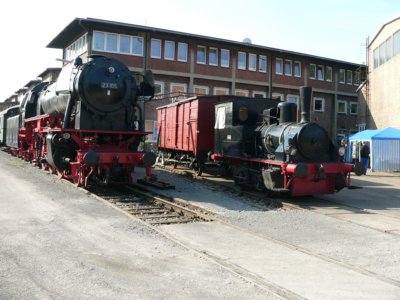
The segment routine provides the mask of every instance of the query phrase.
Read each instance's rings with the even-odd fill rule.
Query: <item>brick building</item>
[[[360,103],[359,126],[361,130],[366,129],[373,129],[389,127],[395,127],[400,128],[400,118],[398,117],[400,113],[400,86],[399,82],[400,74],[400,17],[385,23],[368,45],[368,80],[364,82],[360,90]]]
[[[142,72],[146,69],[151,69],[154,74],[158,98],[162,98],[161,103],[147,102],[146,119],[155,119],[154,107],[169,101],[166,96],[177,97],[182,94],[233,94],[252,97],[280,97],[282,101],[299,102],[299,86],[308,85],[314,88],[311,118],[326,128],[333,136],[357,132],[358,99],[356,91],[360,82],[360,65],[352,63],[301,53],[252,44],[249,39],[239,42],[149,27],[89,18],[85,19],[76,18],[69,24],[49,43],[48,48],[63,49],[63,57],[67,62],[72,60],[79,55],[85,60],[90,55],[98,54],[116,58],[127,64],[132,72]]]

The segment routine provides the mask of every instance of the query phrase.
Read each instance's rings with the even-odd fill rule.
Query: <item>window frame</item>
[[[206,46],[198,45],[197,44],[196,59],[196,63],[199,64],[205,65],[207,61],[207,50]],[[199,51],[201,48],[204,52],[204,61],[200,61],[199,58]]]
[[[292,76],[293,71],[292,68],[293,64],[292,66],[292,60],[289,60],[285,59],[284,64],[284,75],[287,76]],[[287,71],[286,67],[289,65],[290,67],[289,72],[285,72]]]
[[[325,80],[329,82],[332,82],[333,80],[333,70],[331,66],[325,66]],[[327,70],[330,70],[328,73]],[[326,75],[328,74],[331,76]]]
[[[204,95],[208,95],[209,93],[209,88],[208,86],[194,85],[193,88],[193,93],[197,95],[197,96]],[[203,94],[198,94],[196,93],[196,89],[204,89],[205,91],[205,93]]]
[[[253,91],[252,96],[254,98],[266,98],[267,94],[266,92],[258,91]],[[262,97],[256,97],[256,94],[262,95]]]
[[[220,49],[220,66],[225,68],[229,68],[230,66],[230,50],[228,49]],[[223,51],[226,55],[227,53],[227,65],[223,64],[223,56],[224,58]]]
[[[212,66],[218,66],[218,48],[213,47],[209,47],[208,62],[209,62],[208,64]],[[215,62],[212,63],[211,61],[211,57],[212,51],[213,51],[215,55],[214,59],[215,57]]]
[[[275,74],[279,75],[283,75],[283,59],[281,58],[275,58]],[[280,72],[278,72],[278,70],[277,66],[280,65]]]
[[[316,78],[317,74],[316,64],[310,63],[309,65],[309,69],[310,73],[309,71],[310,75],[309,73],[309,79],[314,79],[314,81],[317,77]],[[311,74],[313,73],[313,75]],[[313,72],[312,71],[313,69]]]
[[[317,70],[316,77],[317,75],[317,80],[322,81],[326,80],[325,79],[325,69],[323,65],[319,65],[317,66]],[[321,74],[322,76],[319,75]]]
[[[347,101],[343,100],[338,100],[337,103],[337,114],[340,114],[347,115]],[[344,112],[340,112],[339,110],[339,106],[340,104],[344,104]]]
[[[247,66],[247,53],[242,51],[238,51],[237,62],[237,68],[240,70],[246,70]],[[241,58],[244,58],[244,59],[241,64]],[[243,56],[244,54],[244,57]]]
[[[258,71],[264,73],[268,72],[267,71],[268,62],[267,61],[267,56],[265,55],[259,55],[258,62]],[[261,68],[262,64],[261,62],[263,58],[265,62],[265,70],[264,70]]]
[[[257,69],[257,54],[251,53],[249,53],[248,56],[248,70],[251,71],[256,71]],[[252,57],[254,60],[254,64],[252,67]]]
[[[339,83],[341,84],[345,84],[346,82],[346,70],[344,69],[339,69],[339,77],[338,75]],[[343,81],[341,78],[341,74],[343,74]]]
[[[346,70],[346,84],[349,85],[353,85],[353,71],[351,70]]]
[[[174,41],[166,40],[164,42],[164,60],[173,61],[175,60],[175,43]],[[172,53],[166,53],[170,51],[172,51]],[[170,46],[171,48],[167,47]]]
[[[358,115],[358,102],[354,101],[350,101],[349,105],[350,107],[350,115]],[[352,112],[352,106],[354,106],[354,104],[356,108],[356,112]]]
[[[182,62],[187,62],[188,60],[188,44],[186,43],[178,42],[178,46],[177,61]],[[182,46],[184,46],[185,47],[184,52],[184,59],[181,58],[182,50]]]
[[[135,56],[139,56],[143,57],[144,55],[144,38],[139,36],[131,36],[131,54]],[[140,40],[141,42],[141,49],[140,53],[133,52],[135,51],[135,40]]]
[[[302,77],[301,62],[299,61],[294,61],[293,69],[293,73],[294,77],[302,78],[300,77]],[[296,74],[296,65],[298,65],[299,74]]]
[[[313,111],[316,112],[324,112],[325,110],[325,98],[319,97],[314,97],[313,100]],[[321,110],[316,109],[316,101],[321,101]]]
[[[160,86],[160,93],[156,93],[155,91],[154,97],[163,95],[165,93],[164,91],[165,87],[165,83],[161,81],[155,81],[154,84],[155,86],[158,85]]]
[[[218,87],[214,87],[213,90],[213,95],[229,95],[229,88]],[[216,90],[217,92],[217,90],[227,92],[224,94],[217,94]]]
[[[249,95],[249,90],[241,89],[235,89],[235,96],[246,97],[250,96]],[[245,95],[238,95],[238,93],[242,93]]]
[[[162,53],[162,40],[160,39],[156,39],[152,38],[150,42],[151,46],[150,53],[150,57],[156,59],[161,59]],[[153,42],[159,42],[159,45],[157,46],[159,51],[158,50],[156,54],[153,53]],[[159,53],[159,55],[155,55]]]

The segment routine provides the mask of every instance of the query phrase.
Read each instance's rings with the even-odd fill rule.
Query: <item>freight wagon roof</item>
[[[359,67],[364,65],[313,55],[292,51],[246,43],[229,40],[206,36],[187,33],[170,30],[139,25],[112,21],[90,18],[75,18],[72,22],[65,27],[47,46],[49,48],[64,49],[86,32],[92,29],[103,30],[107,31],[132,30],[151,33],[157,33],[185,39],[188,40],[198,40],[207,41],[213,43],[226,44],[226,45],[250,48],[269,51],[277,53],[287,54],[296,56],[316,59],[338,64],[345,64],[349,66]]]
[[[227,95],[205,95],[203,96],[198,96],[192,97],[174,102],[173,103],[157,107],[157,110],[162,108],[171,107],[175,106],[180,105],[183,103],[189,102],[195,100],[200,100],[214,99],[219,98],[219,100],[223,100],[225,98],[228,100],[234,98],[239,98],[237,97],[243,98],[239,96]]]

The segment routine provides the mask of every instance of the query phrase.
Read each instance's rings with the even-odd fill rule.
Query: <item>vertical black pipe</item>
[[[310,113],[311,103],[312,87],[301,87],[300,90],[301,119],[301,122],[310,122]]]

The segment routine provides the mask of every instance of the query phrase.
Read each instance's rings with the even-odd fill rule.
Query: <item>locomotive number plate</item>
[[[101,82],[101,88],[104,89],[118,89],[118,85],[117,83]]]

